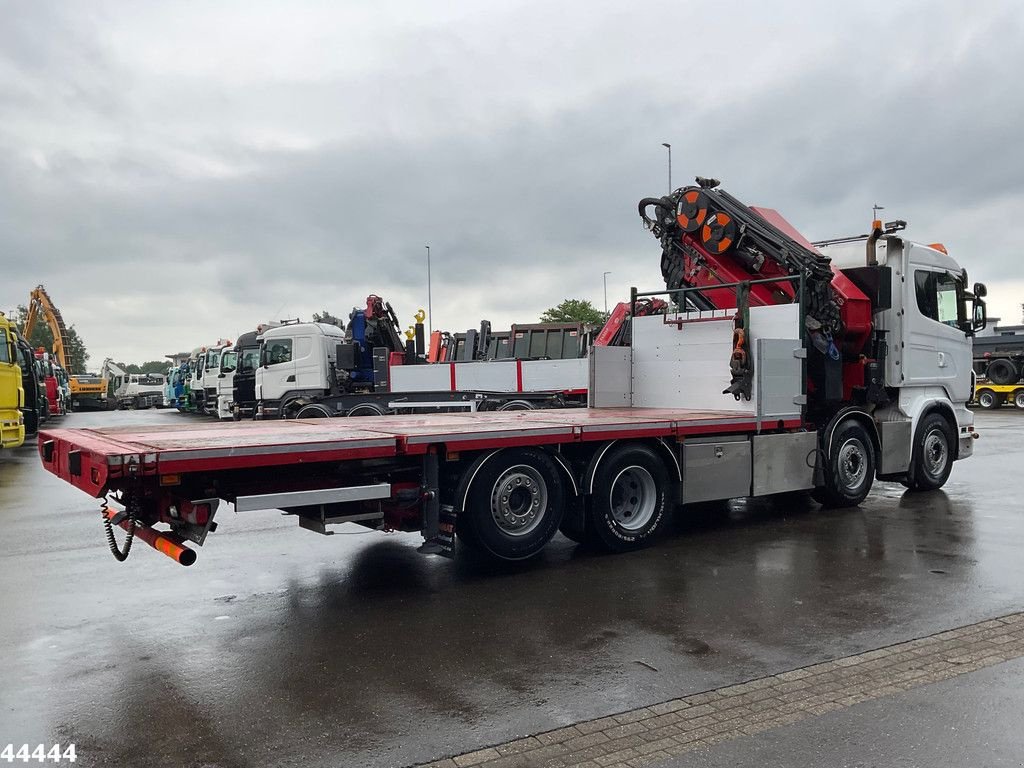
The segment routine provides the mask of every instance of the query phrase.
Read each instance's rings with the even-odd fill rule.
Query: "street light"
[[[609,271],[605,271],[603,274],[604,290],[604,311],[606,318],[608,315],[608,309],[607,286],[607,276],[612,273]]]
[[[668,175],[669,193],[673,192],[672,183],[672,162],[671,143],[662,143],[663,147],[667,148],[668,152]]]
[[[431,279],[430,256],[430,246],[425,244],[427,259],[428,296],[428,338],[432,333],[432,312],[431,289]]]

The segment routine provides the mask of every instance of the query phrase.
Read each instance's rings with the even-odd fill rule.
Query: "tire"
[[[856,506],[864,500],[870,491],[875,475],[875,458],[872,440],[864,426],[854,420],[846,420],[837,426],[833,435],[831,453],[828,457],[825,469],[825,485],[814,489],[812,496],[820,503],[829,507],[839,507]]]
[[[587,528],[594,542],[611,551],[618,552],[634,550],[647,546],[655,541],[669,522],[668,501],[669,473],[660,457],[650,447],[639,445],[625,445],[611,451],[603,460],[595,475]]]
[[[1018,389],[1013,394],[1013,402],[1015,406],[1019,409],[1024,409],[1024,389]]]
[[[378,405],[371,403],[363,403],[355,406],[348,410],[345,415],[349,417],[376,416],[384,415],[385,411]]]
[[[333,415],[327,407],[321,404],[316,403],[312,403],[301,406],[295,414],[293,418],[299,419],[322,418],[331,418]]]
[[[458,514],[457,532],[461,542],[501,560],[522,560],[538,554],[558,530],[564,512],[565,494],[558,468],[549,456],[539,449],[505,449],[486,461],[472,480],[467,496],[466,508]]]
[[[911,466],[906,485],[911,491],[931,491],[942,487],[947,480],[952,469],[955,440],[955,434],[948,422],[941,414],[933,412],[926,415],[918,427],[918,436],[914,444]]]
[[[535,406],[531,402],[524,400],[513,400],[503,404],[495,409],[498,411],[519,411],[534,410]]]
[[[983,389],[978,391],[976,398],[977,403],[980,408],[988,410],[998,408],[1001,404],[1001,399],[999,395],[990,389]]]
[[[1017,367],[1011,360],[1000,358],[989,363],[986,371],[986,375],[990,382],[997,385],[1008,385],[1017,382],[1020,378],[1020,372]]]

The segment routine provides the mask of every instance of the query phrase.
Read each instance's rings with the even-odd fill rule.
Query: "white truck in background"
[[[147,409],[153,407],[164,407],[164,397],[165,377],[158,374],[129,373],[108,358],[103,363],[101,376],[109,381],[108,401],[117,409]]]

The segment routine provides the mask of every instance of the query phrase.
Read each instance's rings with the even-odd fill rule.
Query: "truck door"
[[[300,336],[295,339],[293,359],[295,364],[296,388],[305,390],[316,389],[326,389],[326,365],[324,352],[327,342],[336,343],[338,339],[319,335],[317,336]]]
[[[959,276],[933,263],[928,263],[927,252],[923,249],[911,247],[908,262],[904,308],[906,343],[904,354],[904,385],[943,386],[951,400],[967,400],[971,397],[970,374],[972,367],[971,344],[959,325],[964,319],[964,300]],[[919,252],[923,258],[914,258]]]
[[[296,388],[296,371],[293,356],[295,342],[294,338],[274,338],[265,340],[264,359],[265,366],[260,373],[261,392],[260,397],[264,400],[279,400],[287,392]]]

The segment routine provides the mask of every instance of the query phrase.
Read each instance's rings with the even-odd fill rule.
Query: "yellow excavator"
[[[98,408],[106,409],[108,381],[103,377],[85,373],[75,373],[71,372],[69,355],[67,349],[67,330],[60,312],[49,296],[43,285],[39,285],[31,291],[28,312],[22,332],[23,337],[30,340],[32,331],[40,318],[46,323],[53,337],[53,355],[68,374],[72,409]]]

